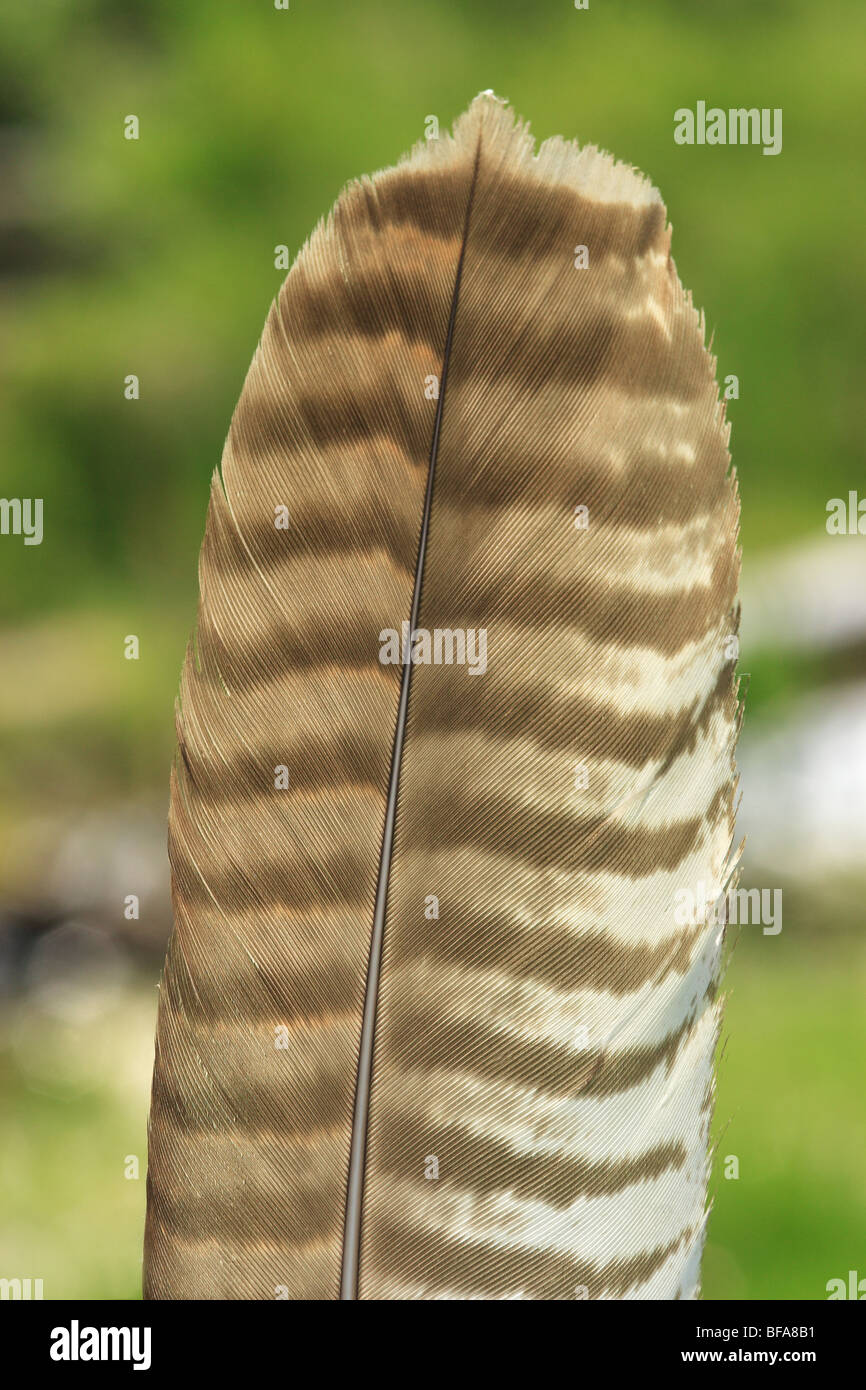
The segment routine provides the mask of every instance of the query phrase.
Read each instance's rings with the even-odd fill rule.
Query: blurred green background
[[[0,537],[0,1202],[0,1275],[43,1277],[45,1297],[138,1298],[148,1096],[158,972],[169,926],[164,830],[177,678],[197,605],[196,566],[210,479],[255,343],[284,272],[273,268],[277,244],[295,253],[346,180],[391,163],[422,135],[428,113],[447,126],[483,87],[507,97],[540,139],[557,133],[598,144],[647,172],[667,200],[679,274],[707,315],[721,376],[737,373],[741,396],[727,407],[743,502],[744,601],[741,665],[750,685],[741,754],[746,885],[784,888],[784,927],[776,937],[746,926],[733,955],[716,1117],[717,1161],[704,1282],[705,1298],[824,1298],[827,1280],[866,1269],[863,892],[866,887],[866,537],[826,535],[826,502],[866,483],[861,374],[866,320],[863,169],[865,8],[855,0],[729,0],[729,4],[653,3],[490,0],[326,3],[298,0],[279,12],[270,0],[5,0],[0,21],[0,313],[4,383],[0,435],[0,496],[45,498],[45,543]],[[701,99],[712,105],[784,108],[784,151],[675,146],[672,113]],[[139,635],[141,660],[124,661],[124,637]],[[123,398],[127,374],[140,377],[140,400]],[[122,138],[128,114],[140,118],[139,140]],[[140,896],[140,918],[124,918],[126,895]],[[725,1179],[726,1156],[738,1156],[739,1178]]]

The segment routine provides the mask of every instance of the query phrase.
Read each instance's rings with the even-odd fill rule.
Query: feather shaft
[[[396,812],[413,662],[408,659],[403,667],[379,866],[369,960],[367,970],[351,1141],[341,1265],[341,1301],[355,1300],[357,1295],[368,1119],[374,1050],[375,1026]],[[439,390],[433,428],[409,624],[410,644],[417,625],[426,554],[437,454],[460,287],[481,149],[481,139],[479,135],[467,201],[466,214],[451,303],[441,369]]]

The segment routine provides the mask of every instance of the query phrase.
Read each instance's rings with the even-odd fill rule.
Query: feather
[[[160,996],[150,1126],[144,1296],[165,1299],[695,1298],[704,1233],[723,926],[704,910],[684,919],[676,904],[688,889],[714,903],[730,875],[739,710],[731,649],[737,625],[738,501],[705,326],[675,274],[664,205],[646,178],[599,151],[551,139],[538,150],[502,101],[485,92],[441,139],[423,142],[397,166],[348,187],[301,251],[269,315],[214,478],[200,565],[201,608],[182,678],[169,833],[175,919]]]

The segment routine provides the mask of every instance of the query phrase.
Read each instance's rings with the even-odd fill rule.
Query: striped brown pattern
[[[169,828],[175,920],[161,993],[150,1131],[145,1293],[150,1298],[337,1298],[344,1277],[352,1134],[362,1139],[359,1257],[348,1295],[366,1299],[696,1297],[706,1213],[707,1152],[718,1014],[719,927],[676,919],[676,893],[701,884],[719,894],[730,872],[738,708],[728,642],[736,630],[738,500],[704,325],[676,277],[663,203],[643,177],[596,151],[549,140],[539,152],[505,105],[485,93],[441,140],[423,143],[399,166],[349,187],[301,252],[268,319],[215,476],[200,567],[201,611],[182,679]],[[415,597],[418,628],[487,630],[487,672],[472,676],[465,665],[382,666],[379,633],[409,620]],[[368,1107],[356,1108],[364,1010],[375,1004]],[[381,968],[369,977],[378,887],[385,886]],[[397,808],[392,854],[386,830],[389,791]],[[423,389],[433,374],[445,384],[438,404]],[[589,270],[574,268],[575,245],[589,247]],[[398,712],[403,678],[409,705],[402,737]],[[277,505],[290,508],[289,530],[274,527]],[[574,527],[576,505],[589,507],[588,529]],[[277,766],[288,768],[289,789],[274,787]]]

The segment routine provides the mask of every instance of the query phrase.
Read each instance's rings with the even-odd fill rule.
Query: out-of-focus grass
[[[727,979],[728,999],[719,1067],[715,1131],[718,1141],[711,1192],[716,1193],[704,1266],[705,1299],[823,1299],[827,1281],[855,1267],[866,1273],[866,1191],[862,1180],[866,1141],[862,1067],[866,1046],[866,948],[861,935],[817,930],[806,945],[785,926],[779,937],[763,936],[759,927],[743,927]],[[733,1154],[739,1159],[739,1178],[725,1180],[725,1158]]]
[[[712,1190],[716,1193],[703,1272],[705,1299],[824,1299],[826,1280],[866,1266],[866,1195],[861,1178],[866,1129],[862,1106],[862,1063],[866,1034],[862,1005],[866,975],[866,946],[853,935],[835,937],[832,952],[747,928],[737,947],[727,981],[729,994],[715,1127],[719,1140]],[[0,1239],[0,1273],[44,1278],[46,1298],[138,1298],[144,1197],[145,1124],[156,997],[154,989],[139,985],[97,1022],[72,1029],[20,1011],[7,1029],[0,1058],[0,1105],[6,1117],[0,1151],[0,1177],[7,1213]],[[141,1160],[139,1181],[124,1178],[124,1164],[131,1153]],[[725,1159],[733,1153],[739,1160],[739,1179],[724,1180]]]
[[[157,990],[144,988],[126,992],[96,1021],[74,1025],[56,1021],[20,1005],[8,1011],[0,1044],[0,1104],[4,1117],[0,1151],[0,1187],[3,1193],[3,1217],[0,1223],[0,1274],[44,1279],[44,1298],[140,1298],[142,1241],[146,1164],[146,1124]],[[139,1177],[124,1176],[137,1158]]]

